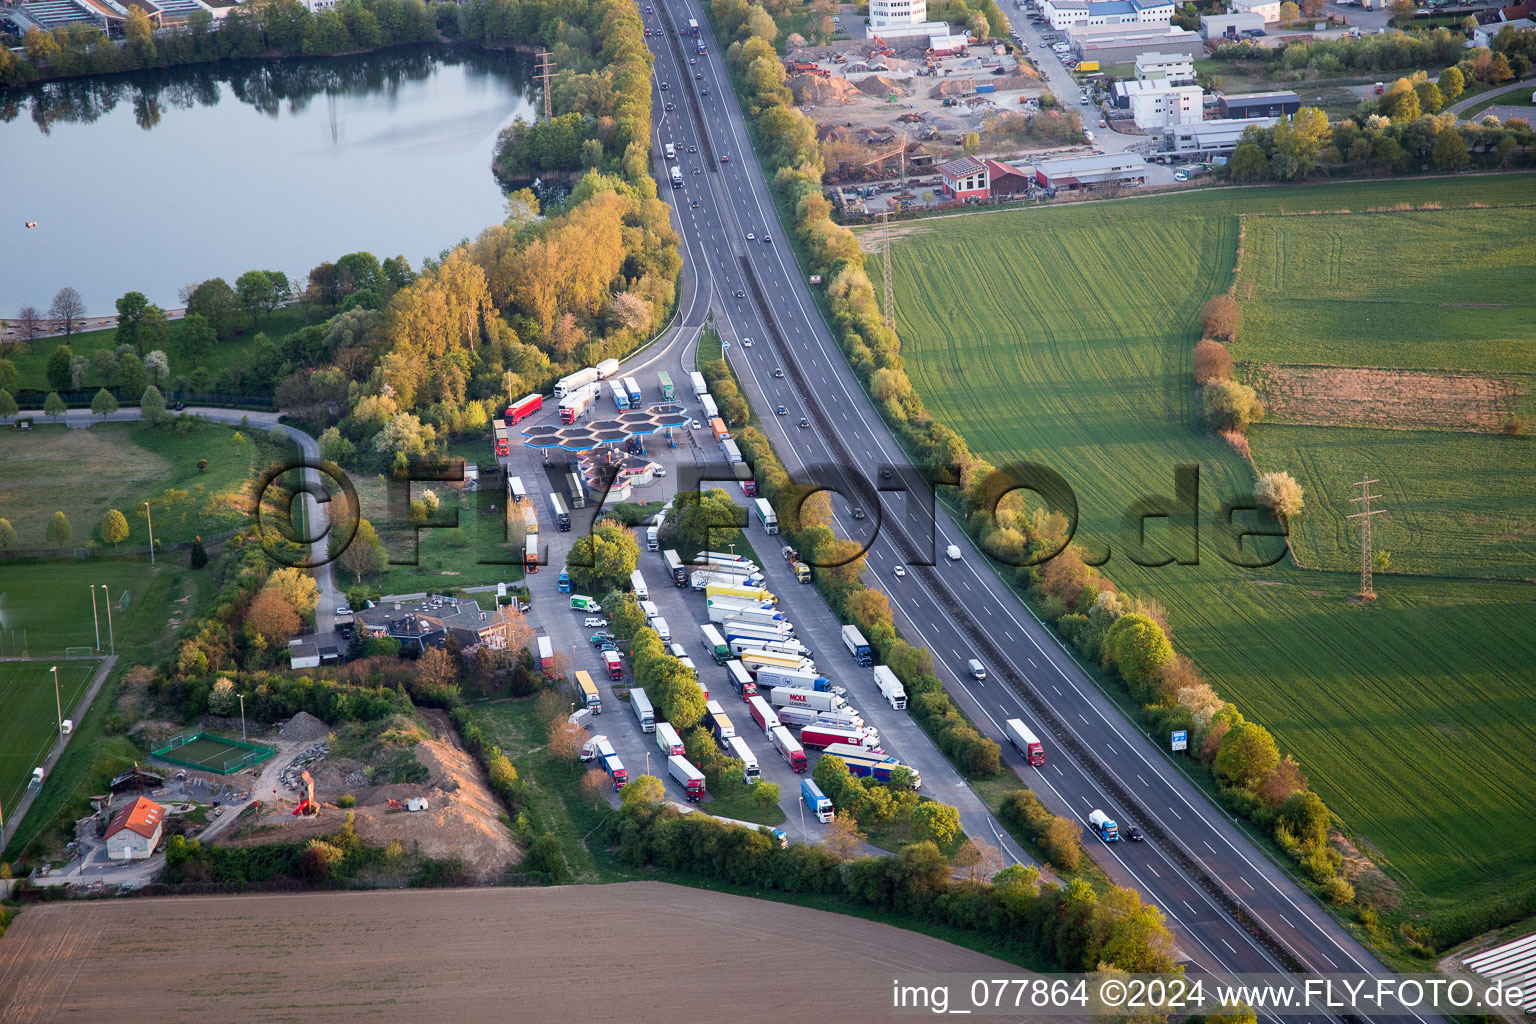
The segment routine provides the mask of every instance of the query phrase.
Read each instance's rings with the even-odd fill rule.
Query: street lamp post
[[[115,634],[113,630],[111,609],[110,604],[110,593],[108,585],[102,584],[101,586],[104,592],[104,596],[109,624],[109,643],[111,652],[115,657]]]
[[[239,700],[242,729],[242,742],[246,742],[246,725],[243,706],[243,694],[238,695]]]
[[[97,604],[95,590],[95,585],[91,585],[89,589],[91,590],[93,605],[93,620],[95,632],[95,650],[99,652],[100,648],[99,627],[99,614],[97,608]]]
[[[52,666],[50,670],[53,676],[56,694],[56,706],[58,729],[62,736],[62,710],[57,671],[57,666]]]
[[[155,564],[155,555],[152,524],[152,519],[150,503],[145,500],[146,515],[148,527],[151,561],[152,569]]]

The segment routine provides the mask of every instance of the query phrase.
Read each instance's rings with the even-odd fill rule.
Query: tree
[[[1302,487],[1285,471],[1277,471],[1261,475],[1256,483],[1255,494],[1260,503],[1277,516],[1291,517],[1300,513],[1304,507]]]
[[[49,308],[49,315],[64,331],[66,338],[70,337],[75,327],[85,317],[85,306],[80,293],[72,287],[65,286],[56,294]]]
[[[214,685],[208,696],[208,709],[211,714],[221,716],[227,716],[236,710],[237,702],[234,683],[229,678],[220,678]]]
[[[0,389],[0,420],[8,421],[19,412],[19,406],[9,390]]]
[[[1229,351],[1220,342],[1207,338],[1197,341],[1193,355],[1193,372],[1196,383],[1205,384],[1215,380],[1230,379],[1235,363]]]
[[[85,355],[76,355],[71,358],[69,370],[70,374],[70,386],[76,390],[83,389],[89,380],[91,368],[91,361]]]
[[[279,591],[264,588],[253,601],[246,612],[246,624],[263,637],[270,649],[284,646],[301,629],[301,621],[298,614]]]
[[[165,347],[170,341],[170,328],[163,309],[156,305],[151,304],[144,312],[135,331],[135,341],[140,351],[148,349],[151,355]],[[164,379],[159,379],[155,383],[164,383]],[[145,356],[147,366],[148,356]],[[161,358],[165,358],[162,351]]]
[[[600,806],[604,801],[606,793],[611,787],[611,782],[607,774],[601,769],[594,768],[588,770],[581,779],[581,788],[583,795],[592,801],[594,807]]]
[[[1436,136],[1432,153],[1432,160],[1439,169],[1451,171],[1458,171],[1469,165],[1470,159],[1466,146],[1459,132],[1453,126],[1440,131]]]
[[[930,800],[922,803],[912,812],[911,823],[913,836],[920,841],[929,840],[941,847],[947,845],[960,834],[961,826],[958,810],[952,806]]]
[[[1233,726],[1222,739],[1214,764],[1216,774],[1235,788],[1249,790],[1254,788],[1276,769],[1279,763],[1279,753],[1273,737],[1264,727],[1256,723],[1242,721]]]
[[[21,338],[28,344],[29,350],[35,352],[36,339],[45,332],[42,313],[33,305],[25,305],[19,310],[14,324]]]
[[[57,391],[52,391],[45,397],[44,410],[45,414],[56,420],[67,412],[67,407]]]
[[[12,360],[0,358],[0,390],[14,392],[17,388],[19,375]]]
[[[271,572],[265,584],[265,588],[277,591],[302,616],[308,616],[314,612],[318,604],[318,590],[315,580],[302,569],[295,567],[284,567]]]
[[[73,534],[72,526],[64,512],[56,510],[45,532],[45,538],[49,546],[56,549],[63,548],[71,542]]]
[[[119,344],[135,345],[139,354],[143,354],[142,342],[137,337],[138,328],[149,306],[147,298],[142,292],[131,291],[116,300],[117,315],[117,328],[116,339]]]
[[[1289,24],[1299,20],[1301,14],[1300,7],[1292,0],[1286,0],[1280,6],[1280,22],[1283,24]]]
[[[156,349],[149,352],[144,358],[144,367],[150,383],[157,387],[165,385],[169,380],[170,375],[168,357],[164,351]]]
[[[277,289],[271,277],[266,271],[252,270],[243,274],[237,279],[235,290],[240,306],[251,315],[253,328],[259,323],[260,315],[264,312],[270,313],[278,303]]]
[[[238,305],[238,299],[234,290],[221,278],[213,278],[198,284],[188,297],[186,311],[187,315],[201,315],[218,337],[223,338],[233,326],[233,318]]]
[[[824,847],[839,861],[846,862],[857,858],[866,840],[866,836],[859,830],[857,822],[851,814],[836,814],[825,830]]]
[[[968,837],[960,846],[952,860],[952,864],[960,875],[973,884],[983,884],[1004,867],[1005,862],[1001,851],[991,844]]]
[[[1437,79],[1437,83],[1445,103],[1452,103],[1461,96],[1465,88],[1465,79],[1459,68],[1452,66],[1443,70]]]
[[[1437,114],[1446,103],[1437,82],[1418,82],[1414,87],[1423,113],[1430,114]]]
[[[194,543],[190,553],[189,563],[190,569],[197,570],[204,568],[208,562],[208,556],[200,535],[194,538]]]
[[[73,359],[72,349],[66,344],[59,344],[46,360],[45,373],[50,386],[53,390],[66,390],[72,387],[70,367]]]
[[[1254,420],[1262,416],[1263,408],[1252,387],[1230,380],[1218,380],[1205,385],[1203,389],[1205,410],[1212,427],[1219,431],[1230,430],[1243,431]]]
[[[0,552],[8,552],[14,549],[18,543],[18,534],[8,519],[0,518]]]
[[[692,490],[676,496],[673,517],[667,521],[674,524],[681,544],[686,547],[707,550],[722,550],[739,536],[741,526],[745,524],[745,514],[721,488],[704,491]]]
[[[159,389],[150,384],[144,391],[140,399],[140,407],[142,418],[152,425],[159,425],[166,417],[166,403]]]
[[[208,355],[213,349],[216,339],[215,331],[208,319],[200,314],[189,314],[182,319],[177,332],[178,345],[182,353],[195,367],[200,359]]]
[[[101,525],[101,534],[104,541],[115,546],[119,544],[129,536],[129,525],[123,513],[115,509],[110,509],[105,516]]]
[[[372,524],[366,519],[360,518],[356,533],[351,543],[339,556],[339,562],[345,570],[354,574],[360,585],[365,576],[383,572],[388,566],[387,553]]]
[[[1140,613],[1122,615],[1105,634],[1103,647],[1106,664],[1117,669],[1135,696],[1144,696],[1156,677],[1157,671],[1173,658],[1173,650],[1162,628],[1148,616]]]
[[[104,388],[100,388],[93,398],[90,406],[93,414],[100,416],[104,419],[118,411],[118,404],[112,393]]]
[[[588,738],[585,729],[579,725],[571,722],[564,716],[558,716],[549,723],[546,748],[552,756],[575,763],[583,746]]]
[[[664,784],[656,777],[642,774],[628,783],[621,792],[621,805],[624,809],[651,804],[658,804],[667,800]]]
[[[594,529],[578,538],[572,546],[567,561],[567,568],[574,584],[585,592],[600,594],[622,589],[626,586],[639,560],[639,547],[632,533],[613,521],[604,519]]]
[[[1326,842],[1330,819],[1329,811],[1321,798],[1314,793],[1307,791],[1301,791],[1293,794],[1282,804],[1277,819],[1277,827],[1283,825],[1303,848],[1320,846]]]
[[[418,670],[420,679],[431,686],[438,687],[455,686],[459,680],[459,667],[455,655],[442,648],[433,647],[426,651],[418,660]]]
[[[1238,145],[1229,159],[1228,172],[1233,181],[1250,182],[1264,180],[1269,174],[1268,160],[1262,148],[1256,143],[1250,140],[1245,140]]]
[[[1209,337],[1232,340],[1241,323],[1241,308],[1233,296],[1226,294],[1220,294],[1207,301],[1202,308],[1201,314],[1205,334]]]
[[[1082,854],[1082,828],[1075,820],[1062,816],[1053,816],[1041,834],[1038,842],[1048,861],[1062,871],[1074,871],[1079,866]]]
[[[1135,889],[1114,887],[1094,905],[1089,930],[1089,938],[1085,952],[1085,966],[1107,962],[1130,973],[1168,973],[1176,968],[1174,940],[1161,911],[1142,902],[1140,895]]]
[[[115,377],[116,384],[126,395],[140,395],[149,383],[148,374],[140,357],[131,351],[120,356]]]

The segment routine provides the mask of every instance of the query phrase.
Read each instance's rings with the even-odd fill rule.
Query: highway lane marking
[[[1193,907],[1186,901],[1181,899],[1180,901],[1189,909],[1191,915],[1194,916],[1198,914]]]
[[[1328,963],[1336,969],[1338,965],[1329,957],[1328,957],[1326,953],[1319,949],[1318,952]]]
[[[1036,668],[1038,667],[1033,659],[1026,656],[1031,666]]]
[[[1106,742],[1105,746],[1112,754],[1116,753],[1112,744]]]
[[[1149,786],[1145,779],[1138,773],[1136,776],[1139,781],[1141,781],[1144,786]]]
[[[1212,854],[1215,854],[1216,852],[1213,847],[1211,847],[1208,841],[1202,840],[1204,846],[1205,844]]]
[[[1079,716],[1086,726],[1087,723],[1087,719],[1083,717],[1081,713],[1079,713]]]
[[[1012,636],[1011,632],[1005,630],[1005,636],[1007,636],[1010,642],[1014,642],[1014,638]]]
[[[1220,939],[1224,945],[1235,954],[1237,953],[1237,950],[1230,945],[1225,938]]]
[[[1062,695],[1058,687],[1053,684],[1052,685],[1053,690],[1059,695]]]
[[[1059,766],[1054,764],[1052,766],[1058,775],[1062,775],[1064,778],[1064,774]]]
[[[1170,806],[1169,810],[1173,813],[1176,814],[1174,815],[1180,819],[1178,820],[1182,820],[1182,817]]]
[[[1251,883],[1249,883],[1245,877],[1239,876],[1242,881],[1250,888],[1250,890],[1256,891],[1255,887],[1253,887]]]
[[[1295,926],[1286,918],[1284,914],[1277,911],[1277,915],[1286,925],[1290,927],[1294,930]]]

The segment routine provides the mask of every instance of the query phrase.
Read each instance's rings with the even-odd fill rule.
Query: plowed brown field
[[[335,1020],[389,1024],[399,1022],[564,1021],[678,1024],[691,1021],[772,1022],[822,1016],[829,1007],[860,1019],[891,1019],[891,979],[933,972],[1020,977],[1017,967],[926,936],[841,915],[657,883],[537,889],[422,890],[154,899],[48,904],[27,908],[0,941],[0,1022],[84,1019],[127,1021],[285,1022]]]

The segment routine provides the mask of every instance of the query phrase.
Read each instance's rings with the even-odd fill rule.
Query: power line
[[[1346,517],[1360,520],[1361,534],[1361,553],[1360,570],[1361,582],[1359,595],[1362,600],[1374,600],[1376,595],[1373,589],[1372,566],[1372,517],[1387,514],[1385,509],[1372,509],[1371,502],[1383,496],[1371,493],[1370,486],[1380,481],[1372,478],[1364,478],[1350,486],[1360,488],[1361,494],[1350,499],[1352,503],[1361,503],[1361,510]]]
[[[551,76],[556,65],[549,50],[541,48],[535,60],[535,64],[542,84],[544,115],[547,121],[552,118],[552,95],[550,86]]]

